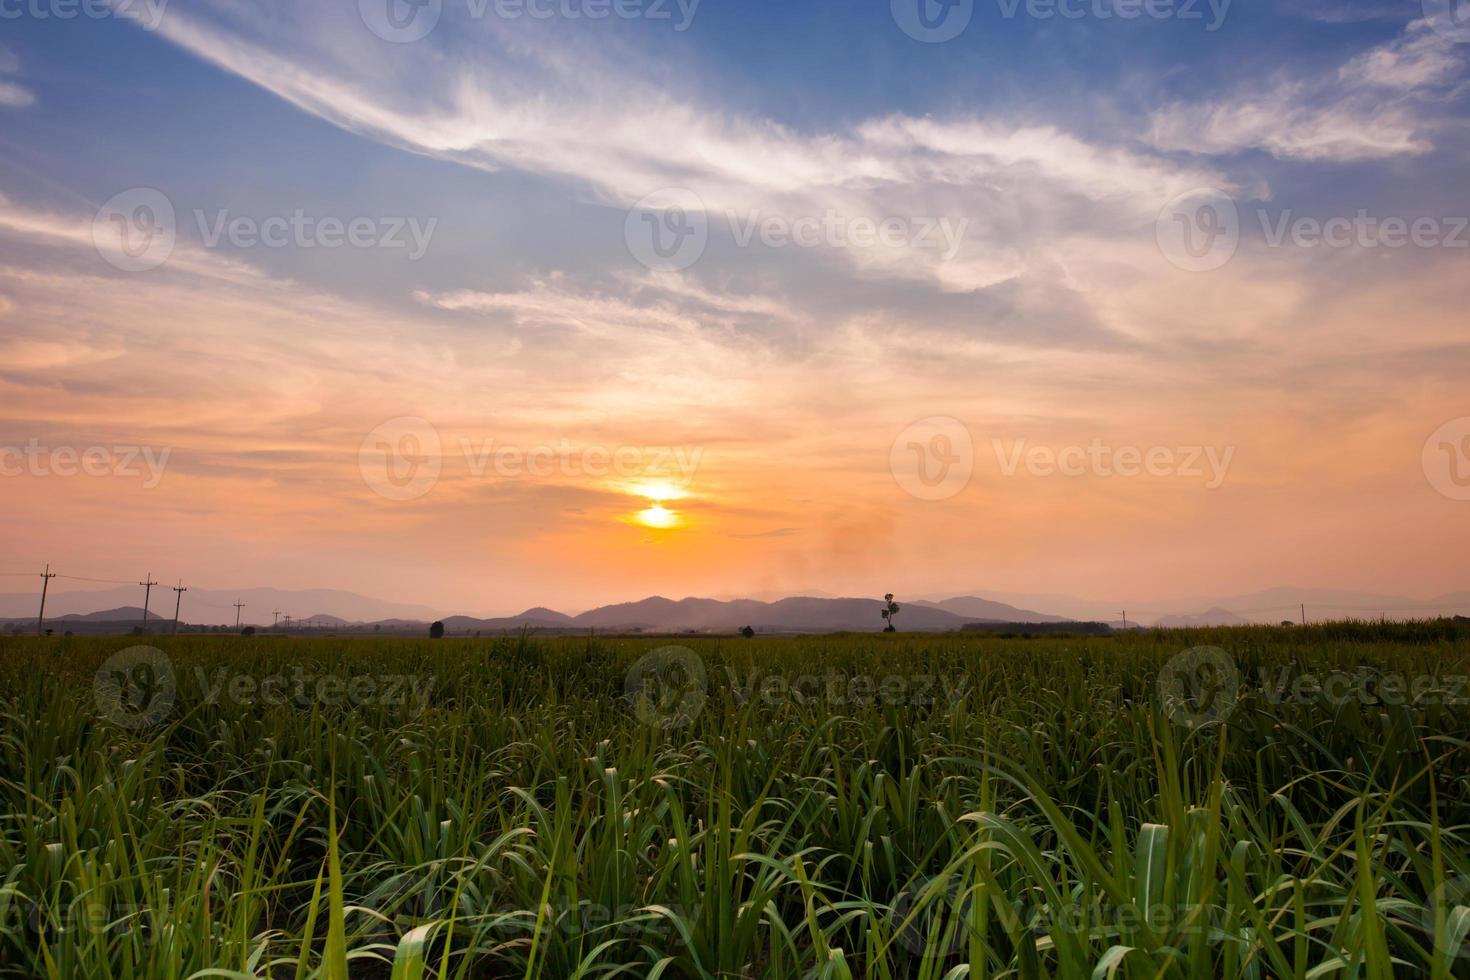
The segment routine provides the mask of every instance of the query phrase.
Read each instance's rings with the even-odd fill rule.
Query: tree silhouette
[[[444,638],[445,633],[445,627],[443,621],[435,621],[430,628],[430,638],[435,640]]]
[[[893,617],[900,611],[900,607],[894,600],[894,595],[890,593],[885,595],[884,599],[885,603],[881,614],[887,625],[884,632],[893,633],[897,631],[893,621]]]
[[[756,635],[754,629],[750,626],[745,626],[740,631],[740,635],[747,639],[751,639]]]

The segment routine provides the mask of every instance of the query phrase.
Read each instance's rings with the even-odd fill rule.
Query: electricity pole
[[[43,623],[44,621],[44,611],[48,588],[50,579],[57,577],[55,573],[50,573],[48,563],[45,571],[41,576],[43,580],[43,589],[40,604],[40,611],[38,617],[38,622],[37,635],[40,636],[44,635]]]
[[[152,585],[159,584],[151,578],[151,572],[145,577],[145,581],[139,584],[145,587],[145,604],[143,608],[143,616],[142,625],[145,632],[149,613],[149,603]]]
[[[1301,606],[1301,625],[1304,627],[1306,624],[1305,609],[1304,602]]]
[[[245,604],[237,600],[237,604],[233,604],[237,610],[237,615],[236,630],[238,631],[240,627],[241,610]]]
[[[179,616],[182,594],[189,590],[182,586],[182,581],[180,580],[179,586],[172,588],[176,593],[176,607],[173,625],[172,634],[176,635],[178,630]]]
[[[275,609],[273,612],[273,629],[277,628],[279,623],[280,611]]]
[[[1123,619],[1123,629],[1126,631],[1128,627],[1128,622],[1126,612],[1124,609],[1122,613]]]

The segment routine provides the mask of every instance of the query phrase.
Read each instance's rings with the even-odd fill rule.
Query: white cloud
[[[1035,257],[1015,243],[1018,230],[1110,221],[1131,234],[1152,220],[1162,203],[1185,188],[1232,185],[1211,168],[1179,164],[1150,153],[1094,144],[1052,127],[973,119],[878,118],[836,131],[802,132],[764,118],[734,115],[672,96],[621,65],[568,57],[487,21],[474,24],[476,43],[444,51],[433,41],[355,51],[348,39],[367,34],[358,24],[322,25],[319,10],[244,16],[239,8],[228,22],[192,11],[171,11],[162,34],[192,52],[343,128],[407,149],[487,170],[509,168],[570,179],[613,206],[623,207],[670,185],[694,190],[712,214],[816,216],[834,212],[848,218],[933,217],[966,222],[967,234],[957,255],[911,245],[837,250],[858,273],[928,282],[945,291],[970,291],[1023,276]]]
[[[35,98],[33,94],[19,85],[8,82],[0,81],[0,106],[15,108],[25,108],[34,104]]]
[[[1282,77],[1238,96],[1205,103],[1178,103],[1162,108],[1152,116],[1148,141],[1159,149],[1205,154],[1228,154],[1259,148],[1281,159],[1343,162],[1420,155],[1433,150],[1431,103],[1464,67],[1453,43],[1431,31],[1425,21],[1415,21],[1396,39],[1352,58],[1331,75],[1303,78]]]

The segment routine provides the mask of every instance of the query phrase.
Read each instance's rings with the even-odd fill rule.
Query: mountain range
[[[639,601],[605,606],[572,617],[544,608],[528,610],[519,616],[486,619],[458,616],[443,620],[451,634],[466,631],[496,631],[529,627],[537,629],[670,632],[734,632],[746,626],[765,632],[881,631],[885,625],[880,616],[881,601],[870,598],[836,598],[796,597],[767,602],[749,599],[725,600],[690,598],[679,600],[655,597]],[[974,597],[964,597],[937,603],[919,601],[902,605],[896,621],[906,631],[953,631],[972,621],[1011,622],[1060,622],[1065,620]]]
[[[604,606],[572,615],[540,606],[509,617],[450,616],[425,605],[387,601],[338,590],[245,589],[238,592],[192,589],[183,594],[180,618],[184,623],[234,626],[236,601],[243,602],[242,625],[270,626],[279,617],[328,629],[362,629],[414,632],[439,619],[451,633],[498,632],[524,628],[564,631],[731,632],[748,625],[769,632],[877,631],[882,628],[879,599],[820,595],[766,599],[652,598]],[[957,630],[967,623],[1055,623],[1097,620],[1121,627],[1125,610],[1128,624],[1170,627],[1233,625],[1298,620],[1304,604],[1308,620],[1355,618],[1422,618],[1470,613],[1470,592],[1450,593],[1426,600],[1354,591],[1281,587],[1241,595],[1135,603],[1091,600],[1064,595],[1008,593],[984,589],[984,595],[900,599],[899,628],[911,631]],[[91,592],[52,592],[47,603],[47,622],[78,616],[78,623],[138,622],[142,617],[140,588],[130,586]],[[36,593],[0,594],[0,621],[34,623]],[[172,620],[174,596],[161,586],[154,590],[149,614],[153,619]]]

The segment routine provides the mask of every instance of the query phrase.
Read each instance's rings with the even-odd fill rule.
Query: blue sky
[[[526,599],[575,605],[655,591],[856,590],[878,575],[921,590],[980,586],[1090,593],[1100,574],[1123,576],[1144,593],[1244,591],[1290,579],[1327,585],[1447,591],[1467,569],[1432,543],[1470,507],[1437,492],[1419,457],[1429,434],[1463,416],[1465,259],[1454,225],[1465,212],[1468,32],[1417,3],[1193,3],[1152,0],[1160,16],[1119,17],[1131,0],[1088,0],[1063,18],[1044,0],[977,0],[964,32],[932,44],[904,31],[923,0],[790,3],[708,0],[664,18],[476,17],[472,0],[447,0],[424,37],[396,44],[373,32],[394,0],[286,4],[259,0],[114,0],[110,15],[58,19],[66,0],[0,0],[0,350],[11,441],[145,440],[177,448],[171,488],[126,501],[179,526],[154,538],[116,530],[86,488],[29,490],[37,552],[60,535],[83,561],[107,563],[152,548],[160,560],[239,501],[279,538],[233,537],[217,561],[263,574],[299,542],[299,583],[383,590],[394,562],[336,544],[344,533],[391,541],[398,555],[443,564],[425,590],[516,561]],[[357,446],[381,421],[430,418],[449,447],[490,436],[515,445],[698,446],[706,456],[679,538],[626,522],[628,487],[584,478],[493,480],[452,465],[430,498],[384,509],[358,474]],[[933,418],[961,420],[971,433],[976,473],[998,468],[991,441],[1235,447],[1230,482],[1203,490],[1180,479],[1050,481],[1002,472],[940,503],[895,489],[889,447],[897,434]],[[424,249],[262,243],[208,229],[296,214],[387,228],[412,220],[425,234]],[[139,188],[168,201],[176,240],[158,267],[120,270],[96,236]],[[1269,240],[1272,225],[1359,215],[1435,223],[1430,242]],[[709,234],[692,263],[653,264],[628,237],[667,211],[669,192],[689,195]],[[1206,199],[1236,211],[1240,243],[1197,261],[1168,238],[1182,226],[1206,234]],[[846,240],[862,222],[893,222],[901,241],[867,246]],[[1386,559],[1377,566],[1354,561],[1342,541],[1365,532]],[[791,225],[832,217],[809,248],[788,243]],[[1182,549],[1191,534],[1219,558],[1204,568]],[[557,10],[587,11],[600,0],[557,0]]]

